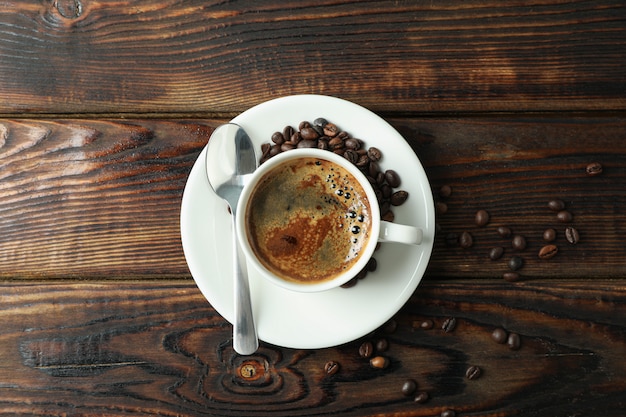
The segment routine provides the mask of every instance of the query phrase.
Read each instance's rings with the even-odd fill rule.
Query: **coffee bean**
[[[356,164],[357,166],[358,167],[362,169],[368,166],[370,162],[370,161],[367,155],[360,155],[359,160]]]
[[[376,271],[377,267],[377,261],[376,259],[372,257],[368,262],[366,266],[366,268],[368,272],[372,272]]]
[[[439,196],[443,198],[447,198],[451,196],[452,192],[452,188],[448,185],[444,185],[440,187],[439,192]]]
[[[370,366],[377,369],[384,369],[388,367],[389,365],[389,361],[386,357],[380,356],[376,356],[370,360]]]
[[[521,340],[519,335],[515,333],[510,333],[507,339],[507,346],[512,350],[517,350],[520,348],[521,344]]]
[[[447,410],[442,411],[440,415],[440,417],[456,417],[456,413],[455,411],[450,409],[445,409]]]
[[[374,147],[370,147],[367,151],[367,155],[370,160],[370,161],[375,162],[379,161],[382,157],[382,153],[378,148]]]
[[[492,260],[496,260],[501,258],[504,253],[504,248],[502,247],[495,247],[489,250],[489,258]]]
[[[390,334],[394,333],[397,329],[397,327],[398,325],[396,320],[392,319],[391,319],[383,325],[382,329],[384,332],[385,333]]]
[[[316,126],[322,127],[322,128],[328,124],[328,122],[325,118],[321,117],[314,119],[313,125]]]
[[[603,170],[603,169],[602,165],[598,162],[594,162],[587,165],[586,170],[586,174],[589,176],[596,176],[602,174]]]
[[[280,148],[281,152],[285,152],[296,148],[297,145],[292,142],[284,142],[284,143],[280,145]]]
[[[420,323],[419,327],[424,330],[429,330],[433,328],[434,324],[434,323],[432,320],[428,319],[425,320],[424,320]]]
[[[498,328],[494,329],[491,335],[493,340],[497,343],[502,344],[506,343],[508,337],[508,333],[502,328]]]
[[[522,268],[524,262],[523,258],[522,258],[518,256],[514,256],[509,259],[508,264],[509,268],[513,271],[516,271]]]
[[[339,129],[338,128],[335,124],[331,123],[325,123],[327,124],[323,126],[323,131],[325,135],[330,137],[333,138],[339,133]]]
[[[573,217],[571,213],[565,210],[564,210],[557,212],[557,220],[564,223],[568,223],[572,221]]]
[[[510,228],[503,226],[501,226],[497,228],[497,232],[499,235],[500,236],[504,238],[507,238],[511,236],[512,232]]]
[[[503,279],[508,282],[515,282],[520,280],[520,274],[516,272],[505,272],[503,275]]]
[[[297,148],[301,148],[299,149],[306,148],[317,148],[318,145],[317,140],[303,139],[297,144]]]
[[[538,254],[538,258],[545,260],[553,258],[558,252],[558,247],[553,244],[549,244],[551,245],[546,245],[541,248]]]
[[[411,379],[407,380],[403,383],[401,391],[403,395],[408,396],[412,395],[416,390],[417,388],[417,384],[415,380]]]
[[[357,150],[360,149],[361,144],[359,140],[354,138],[349,138],[344,141],[344,144],[347,149]]]
[[[447,333],[448,333],[452,332],[455,328],[457,323],[457,320],[453,317],[449,318],[448,318],[443,322],[442,326],[442,330]]]
[[[477,226],[482,227],[486,226],[489,223],[490,217],[489,213],[485,210],[481,209],[476,212],[475,218],[475,222]]]
[[[395,214],[390,210],[388,210],[385,214],[381,216],[381,220],[383,220],[389,222],[393,222],[395,219]]]
[[[340,287],[345,289],[354,287],[358,282],[358,278],[355,277],[355,278],[350,279],[349,281],[341,285]]]
[[[548,201],[548,205],[549,209],[556,212],[563,210],[565,208],[565,204],[562,200],[556,199]]]
[[[317,148],[323,150],[329,150],[328,139],[324,139],[320,138],[317,142]]]
[[[516,235],[514,236],[513,236],[511,244],[512,244],[512,248],[518,251],[522,251],[526,248],[527,244],[526,239],[521,235]]]
[[[446,203],[442,202],[437,202],[436,205],[436,210],[438,214],[442,215],[448,212],[448,206]]]
[[[459,245],[463,248],[467,249],[473,246],[473,238],[471,234],[469,232],[465,231],[464,233],[463,231],[459,237]]]
[[[574,245],[578,243],[579,241],[579,235],[578,230],[573,227],[570,226],[566,227],[565,232],[566,239],[569,243]]]
[[[271,139],[275,144],[280,145],[285,142],[285,139],[282,133],[280,132],[276,132],[272,135]]]
[[[556,238],[556,233],[555,229],[549,228],[544,231],[543,236],[544,241],[549,242],[551,242],[555,240]]]
[[[351,163],[356,165],[359,159],[359,156],[357,152],[353,150],[349,149],[343,153],[344,158],[350,162]]]
[[[400,178],[396,171],[390,169],[385,171],[384,175],[387,182],[391,187],[395,188],[399,187],[401,183]]]
[[[376,352],[386,352],[389,348],[389,341],[388,343],[387,339],[378,339],[376,342]]]
[[[334,137],[329,140],[328,145],[329,143],[329,149],[334,151],[337,150],[343,150],[344,146],[343,142],[340,138],[336,137]]]
[[[300,133],[300,132],[297,131],[291,136],[290,141],[291,142],[297,145],[303,138],[302,137]]]
[[[360,345],[359,350],[359,356],[363,358],[369,358],[373,355],[374,349],[373,343],[369,341],[365,341]]]
[[[429,395],[427,392],[423,391],[417,393],[414,399],[414,402],[421,404],[426,403],[429,399]]]
[[[290,126],[285,126],[282,133],[285,140],[285,141],[289,141],[294,133],[295,133],[295,130]]]
[[[405,203],[408,198],[408,192],[403,190],[399,190],[392,194],[390,198],[390,203],[394,206],[399,206]]]
[[[304,129],[310,128],[311,126],[311,124],[307,121],[301,121],[298,127],[299,130],[302,131]]]
[[[332,375],[336,374],[339,371],[340,367],[338,363],[334,361],[330,361],[325,364],[324,369],[325,373],[328,375]]]
[[[481,368],[477,366],[473,365],[467,368],[465,375],[469,380],[473,380],[477,379],[481,376],[482,372]]]

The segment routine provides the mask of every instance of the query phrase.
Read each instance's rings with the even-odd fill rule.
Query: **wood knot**
[[[242,363],[241,364],[238,371],[239,375],[242,378],[247,381],[255,381],[263,377],[265,372],[265,368],[262,364],[257,361],[253,360],[249,360]]]
[[[54,0],[54,6],[58,11],[61,16],[68,19],[75,19],[81,16],[83,9],[82,5],[80,0]]]

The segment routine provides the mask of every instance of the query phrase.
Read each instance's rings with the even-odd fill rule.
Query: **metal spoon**
[[[206,156],[206,170],[209,182],[216,194],[228,203],[232,216],[234,275],[234,306],[233,345],[236,352],[243,355],[253,354],[258,348],[258,340],[252,312],[248,279],[245,259],[240,252],[235,230],[236,224],[235,219],[238,200],[244,185],[245,175],[253,172],[258,166],[253,144],[245,131],[238,125],[230,123],[222,125],[215,129],[208,142]]]

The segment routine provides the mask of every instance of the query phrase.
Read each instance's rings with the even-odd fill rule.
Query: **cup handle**
[[[380,242],[396,242],[406,244],[418,245],[422,243],[423,235],[423,230],[417,227],[384,221],[380,221],[380,228],[378,240]]]

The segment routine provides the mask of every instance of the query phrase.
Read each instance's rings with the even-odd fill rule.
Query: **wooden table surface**
[[[620,1],[365,1],[203,1],[16,0],[2,3],[0,23],[0,415],[73,416],[624,416],[626,404],[626,7]],[[254,105],[276,97],[305,93],[332,95],[372,109],[401,132],[425,166],[438,207],[438,232],[427,274],[413,296],[388,325],[352,343],[320,350],[287,349],[262,342],[257,354],[245,358],[232,352],[231,325],[212,308],[195,285],[182,252],[179,224],[181,196],[191,168],[215,127]],[[358,353],[362,342],[387,343],[377,353],[390,361],[386,369],[374,369]],[[538,259],[544,229],[556,228],[559,253],[550,260]],[[527,238],[527,248],[516,253],[497,231],[502,225]],[[491,332],[498,327],[521,338],[519,350],[494,342]],[[525,259],[518,282],[502,279],[512,255]],[[574,219],[561,224],[546,203],[561,198]],[[489,210],[492,222],[481,228],[473,223],[478,209]],[[462,249],[455,240],[464,231],[474,236],[474,246]],[[568,244],[563,231],[569,225],[579,230],[579,243]],[[493,262],[487,255],[492,247],[505,246],[505,256]],[[341,365],[338,373],[327,376],[323,367],[331,360]],[[601,175],[586,175],[590,162],[603,166]],[[464,375],[471,365],[483,370],[476,380]],[[415,380],[417,391],[403,395],[406,380]],[[457,326],[447,333],[441,326],[452,317]],[[438,194],[444,184],[453,190],[448,198]],[[421,392],[429,394],[426,402],[414,401]]]

